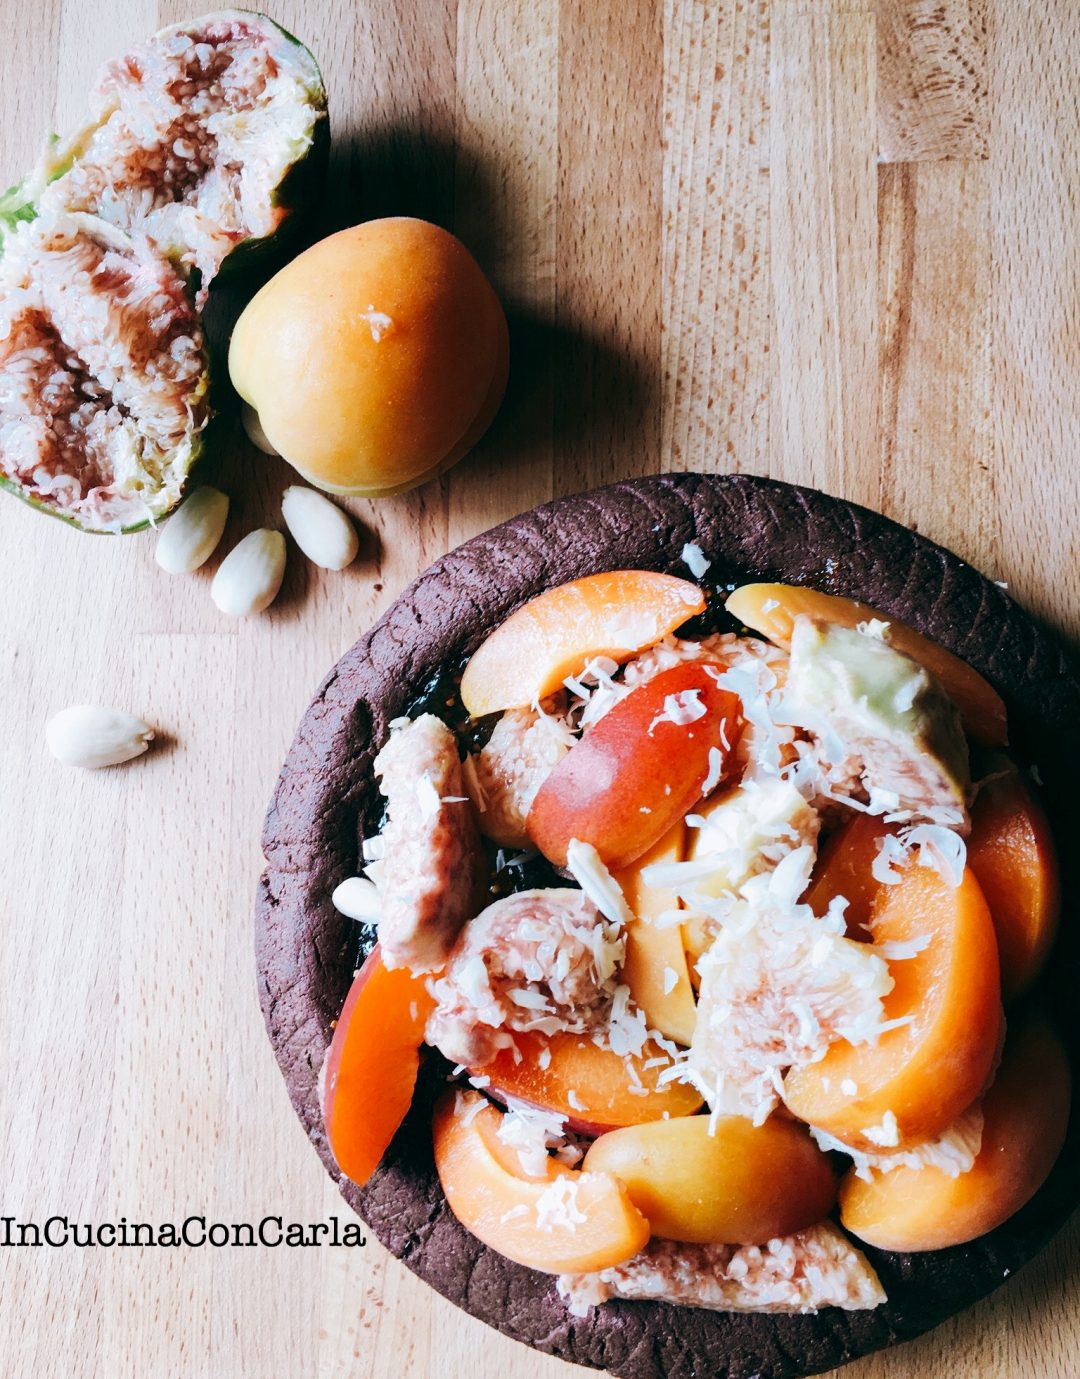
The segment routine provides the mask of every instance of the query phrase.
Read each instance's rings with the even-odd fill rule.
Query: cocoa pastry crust
[[[697,542],[713,562],[703,582],[714,592],[748,581],[787,581],[861,599],[914,626],[968,661],[992,682],[1008,703],[1013,746],[1042,772],[1045,801],[1061,846],[1065,906],[1058,949],[1040,993],[1077,1061],[1077,1021],[1069,996],[1080,979],[1069,861],[1080,812],[1073,802],[1080,765],[1080,683],[1060,646],[1000,588],[949,552],[878,514],[815,491],[743,475],[675,474],[623,482],[531,510],[461,545],[424,572],[326,676],[300,724],[269,808],[262,839],[266,862],[257,900],[256,949],[260,998],[267,1028],[294,1107],[315,1148],[349,1204],[392,1252],[445,1297],[505,1334],[561,1358],[630,1379],[685,1379],[706,1374],[723,1379],[780,1379],[813,1374],[926,1331],[997,1287],[1040,1249],[1080,1201],[1080,1180],[1066,1168],[1076,1151],[1076,1119],[1056,1171],[1031,1203],[1001,1228],[972,1244],[915,1256],[867,1249],[890,1300],[872,1312],[825,1310],[814,1316],[716,1313],[656,1303],[609,1303],[579,1320],[568,1315],[551,1278],[513,1263],[482,1245],[457,1222],[445,1203],[431,1158],[430,1109],[447,1069],[437,1056],[425,1061],[411,1112],[375,1176],[362,1191],[342,1180],[328,1148],[319,1108],[318,1080],[326,1048],[357,962],[357,926],[334,910],[330,893],[360,866],[359,840],[376,829],[380,807],[370,767],[390,723],[449,665],[457,665],[514,609],[546,588],[598,571],[638,566],[691,578],[680,557],[684,542]]]

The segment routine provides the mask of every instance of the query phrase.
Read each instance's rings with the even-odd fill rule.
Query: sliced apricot
[[[859,601],[825,594],[808,587],[760,583],[741,586],[725,600],[728,613],[784,649],[790,649],[794,619],[800,615],[853,628],[860,623],[876,619],[889,622],[888,642],[917,661],[936,677],[959,710],[967,732],[974,740],[997,747],[1007,742],[1006,710],[1002,699],[981,674],[957,656],[905,624]]]
[[[513,1261],[549,1273],[593,1271],[613,1267],[640,1251],[650,1236],[649,1222],[633,1204],[624,1186],[608,1173],[572,1170],[552,1159],[547,1176],[537,1179],[512,1171],[513,1160],[497,1137],[500,1113],[476,1093],[451,1092],[443,1096],[435,1108],[433,1128],[435,1165],[450,1208],[461,1223],[482,1242]]]
[[[519,1034],[514,1037],[520,1058],[516,1060],[512,1049],[501,1050],[493,1062],[475,1071],[489,1077],[492,1094],[513,1097],[559,1114],[581,1133],[597,1134],[614,1127],[637,1124],[649,1120],[692,1115],[703,1104],[700,1094],[689,1085],[678,1081],[659,1085],[660,1074],[671,1065],[671,1058],[650,1041],[639,1055],[621,1055],[597,1046],[587,1035],[559,1033],[551,1035]]]
[[[895,987],[883,1000],[885,1020],[906,1022],[883,1033],[876,1043],[854,1045],[838,1039],[819,1062],[790,1070],[785,1080],[784,1100],[794,1115],[856,1148],[872,1151],[935,1137],[979,1096],[991,1072],[1001,1025],[1000,986],[996,940],[988,907],[971,869],[966,869],[959,886],[952,887],[934,869],[911,862],[901,871],[898,882],[880,887],[871,912],[873,945],[904,944],[913,955],[889,959]]]
[[[629,692],[559,760],[537,792],[525,823],[529,836],[544,855],[558,865],[565,865],[569,841],[574,839],[591,844],[610,869],[627,868],[658,841],[699,800],[717,753],[723,770],[740,736],[742,721],[739,697],[717,686],[718,667],[704,662],[687,662],[664,671]]]
[[[682,939],[692,983],[696,992],[700,986],[700,979],[697,968],[698,961],[714,940],[716,933],[716,921],[698,911],[687,910],[682,926]]]
[[[1007,1042],[1003,1062],[983,1102],[984,1123],[982,1145],[970,1171],[953,1178],[939,1167],[898,1167],[864,1181],[849,1171],[839,1191],[843,1226],[864,1241],[882,1249],[907,1252],[940,1249],[969,1241],[994,1229],[1026,1204],[1046,1179],[1061,1150],[1069,1118],[1071,1087],[1069,1064],[1063,1046],[1044,1022],[1035,1018]]]
[[[972,827],[967,846],[968,862],[986,896],[994,921],[1001,963],[1002,990],[1006,1000],[1014,999],[1031,985],[1045,962],[1056,933],[1060,904],[1060,887],[1055,850],[1046,816],[1017,770],[990,781],[979,789],[972,811]]]
[[[705,600],[699,587],[671,576],[647,570],[622,570],[587,576],[542,593],[512,614],[482,643],[467,664],[460,684],[463,706],[474,717],[532,704],[559,689],[567,676],[580,674],[590,659],[602,656],[621,662],[652,645],[704,610]]]
[[[422,978],[416,977],[406,968],[386,968],[377,944],[355,977],[334,1032],[326,1064],[323,1099],[325,1124],[330,1147],[342,1172],[353,1182],[362,1186],[377,1167],[410,1106],[419,1064],[419,1055],[427,1019],[435,1005]]]
[[[858,940],[868,939],[872,907],[883,885],[874,878],[872,869],[882,838],[896,831],[877,816],[858,813],[845,822],[822,848],[808,889],[802,900],[820,917],[825,915],[832,900],[842,896],[848,903],[845,913],[848,937]]]
[[[673,891],[644,884],[642,869],[655,863],[684,861],[686,853],[686,826],[681,819],[642,858],[616,876],[634,918],[626,927],[626,950],[621,974],[636,1005],[644,1012],[649,1028],[687,1047],[692,1040],[697,1010],[688,970],[680,924],[660,926],[655,922],[663,915],[679,910],[679,899]]]
[[[612,1174],[624,1183],[632,1201],[648,1218],[655,1234],[668,1239],[705,1244],[757,1244],[799,1231],[824,1219],[836,1200],[836,1179],[828,1157],[816,1145],[805,1128],[792,1121],[774,1116],[759,1126],[740,1116],[695,1117],[678,1121],[661,1121],[614,1131],[595,1140],[585,1157],[584,1169]]]

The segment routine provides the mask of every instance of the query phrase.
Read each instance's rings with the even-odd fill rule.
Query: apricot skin
[[[810,885],[803,899],[820,918],[825,915],[832,900],[841,895],[849,902],[844,914],[847,925],[847,937],[864,942],[870,937],[868,927],[874,902],[882,886],[873,878],[872,867],[878,852],[878,841],[896,830],[882,822],[881,817],[857,813],[831,837],[821,850]]]
[[[686,826],[681,819],[657,844],[635,863],[616,877],[635,919],[626,928],[626,950],[621,979],[628,985],[634,1002],[645,1014],[649,1028],[685,1046],[691,1043],[696,1017],[696,1009],[683,942],[681,925],[660,927],[653,922],[661,913],[679,909],[679,900],[673,892],[646,886],[641,875],[644,868],[654,863],[684,861],[686,853]],[[667,971],[675,972],[676,981],[670,991],[665,990]]]
[[[460,684],[463,706],[474,717],[530,705],[561,688],[565,677],[582,673],[588,659],[604,656],[621,662],[658,641],[704,609],[704,597],[694,584],[648,570],[623,570],[586,576],[541,593],[513,613],[480,645],[467,664]]]
[[[886,1031],[875,1044],[853,1045],[838,1039],[819,1062],[790,1070],[785,1081],[784,1102],[797,1118],[825,1130],[851,1146],[870,1151],[891,1147],[864,1135],[867,1128],[882,1126],[888,1111],[896,1117],[900,1145],[937,1136],[979,1096],[991,1073],[1001,1024],[1000,983],[996,943],[991,915],[973,874],[967,868],[959,887],[953,888],[932,869],[913,862],[903,869],[899,883],[881,886],[872,910],[873,942],[909,941],[929,936],[930,944],[914,956],[889,962],[895,986],[883,1000],[885,1020],[911,1016],[912,1024]]]
[[[910,655],[935,676],[959,709],[967,732],[976,740],[990,746],[1001,746],[1008,740],[1005,704],[989,683],[975,669],[937,643],[903,623],[867,605],[851,599],[829,595],[808,587],[764,583],[745,585],[734,591],[725,602],[729,614],[783,648],[789,649],[794,618],[800,614],[852,628],[865,621],[880,619],[890,623],[888,640],[898,650]]]
[[[336,493],[378,496],[415,486],[458,459],[492,419],[505,386],[508,357],[506,321],[495,293],[465,246],[447,231],[420,220],[399,216],[355,226],[324,239],[290,262],[256,294],[237,322],[230,345],[229,370],[238,393],[257,411],[262,428],[275,449],[314,485]]]
[[[477,1093],[448,1092],[435,1107],[433,1129],[435,1165],[448,1202],[457,1219],[482,1242],[512,1260],[545,1273],[584,1272],[608,1268],[625,1261],[646,1245],[651,1225],[632,1203],[623,1185],[606,1173],[573,1171],[551,1159],[545,1178],[530,1178],[515,1170],[513,1154],[496,1137],[500,1113],[486,1103],[472,1116],[468,1113],[482,1100]],[[574,1206],[585,1219],[573,1225],[556,1220],[542,1224],[538,1213],[541,1199],[562,1178],[574,1193]],[[463,1114],[456,1107],[460,1095]]]
[[[936,1167],[899,1167],[865,1181],[848,1172],[840,1188],[842,1225],[867,1243],[886,1250],[911,1252],[940,1249],[970,1241],[996,1228],[1027,1203],[1047,1178],[1061,1150],[1069,1118],[1071,1083],[1068,1061],[1060,1042],[1043,1021],[1034,1018],[1007,1047],[1002,1065],[982,1104],[985,1118],[982,1147],[971,1170],[953,1179]]]
[[[1017,771],[981,786],[972,809],[972,829],[968,841],[968,862],[986,896],[993,917],[999,948],[1003,997],[1011,1001],[1031,986],[1044,964],[1055,938],[1060,908],[1060,887],[1055,850],[1046,816]]]
[[[585,1170],[609,1172],[624,1183],[634,1204],[648,1217],[654,1233],[665,1238],[700,1243],[756,1244],[806,1228],[824,1219],[835,1203],[836,1180],[828,1158],[814,1143],[804,1127],[775,1116],[756,1128],[746,1117],[718,1117],[711,1136],[709,1117],[698,1116],[678,1121],[661,1121],[611,1132],[595,1140],[584,1161]]]
[[[377,944],[355,977],[333,1035],[325,1072],[324,1117],[329,1144],[343,1173],[356,1184],[363,1185],[374,1172],[410,1106],[417,1073],[426,1020],[434,1004],[423,980],[412,975],[407,968],[386,968]]]
[[[527,832],[540,851],[557,865],[565,865],[570,840],[590,843],[611,870],[624,869],[643,855],[700,799],[714,750],[728,757],[743,727],[738,697],[715,684],[714,667],[704,662],[688,662],[664,671],[633,689],[581,738],[551,771],[535,797],[526,822]],[[690,723],[677,723],[663,717],[668,700],[682,694],[697,695],[705,714]]]

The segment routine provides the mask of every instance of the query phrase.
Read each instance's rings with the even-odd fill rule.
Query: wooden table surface
[[[1079,6],[1071,0],[589,0],[283,0],[274,16],[310,43],[326,73],[336,143],[327,224],[407,211],[437,220],[463,236],[493,277],[512,317],[513,383],[499,422],[481,449],[439,484],[381,503],[350,503],[365,533],[362,558],[344,575],[318,573],[292,549],[284,593],[268,614],[239,624],[218,614],[208,598],[213,565],[188,578],[168,578],[153,564],[153,537],[88,538],[0,497],[5,589],[2,614],[0,1137],[0,1214],[27,1220],[183,1219],[323,1221],[345,1211],[295,1121],[264,1034],[253,981],[252,911],[262,813],[297,720],[322,674],[423,566],[465,537],[529,505],[618,477],[667,469],[739,470],[806,482],[876,507],[955,548],[1069,637],[1079,634],[1077,313],[1080,294]],[[6,1376],[202,1379],[429,1379],[568,1379],[572,1369],[501,1338],[433,1295],[373,1241],[364,1249],[0,1249],[0,1371]],[[1041,1258],[997,1295],[923,1340],[845,1370],[853,1379],[1015,1379],[1080,1373],[1080,1231],[1075,1220]],[[16,180],[46,126],[71,127],[99,62],[186,12],[174,3],[9,0],[0,11],[0,185]],[[160,728],[151,754],[129,767],[92,774],[62,769],[43,749],[45,719],[71,701],[116,704],[143,713]],[[226,428],[217,459],[234,507],[224,550],[252,525],[275,522],[286,474]]]

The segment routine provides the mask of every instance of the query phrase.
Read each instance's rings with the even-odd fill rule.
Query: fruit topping
[[[322,1094],[324,1117],[330,1147],[343,1174],[362,1186],[375,1170],[410,1106],[417,1073],[425,1021],[433,1003],[422,981],[403,968],[388,969],[377,945],[354,979],[334,1032],[323,1073]]]
[[[671,1056],[649,1039],[638,1052],[617,1053],[609,1047],[601,1047],[592,1036],[557,1032],[551,1035],[515,1034],[513,1048],[500,1050],[493,1060],[473,1072],[490,1080],[488,1091],[500,1100],[511,1098],[517,1103],[527,1103],[560,1116],[576,1133],[596,1135],[617,1127],[692,1115],[701,1108],[702,1098],[695,1088],[665,1076],[675,1064]]]
[[[290,216],[289,178],[313,149],[319,124],[326,125],[326,98],[318,68],[308,50],[267,17],[234,9],[169,27],[104,67],[92,96],[93,128],[68,170],[42,190],[36,210],[43,219],[68,211],[89,212],[127,231],[147,235],[161,253],[200,273],[203,293],[235,246],[272,237]]]
[[[784,1080],[784,1100],[795,1116],[860,1150],[888,1150],[938,1136],[979,1096],[993,1070],[1001,1026],[1000,987],[996,942],[989,910],[974,875],[966,869],[959,885],[951,886],[936,870],[912,860],[901,869],[893,882],[880,884],[870,911],[871,946],[858,944],[887,956],[894,986],[884,997],[885,1030],[875,1042],[835,1042],[820,1061],[793,1067]]]
[[[682,1045],[690,1045],[697,1012],[684,949],[678,897],[670,890],[648,884],[643,873],[647,867],[680,862],[685,854],[687,829],[681,820],[646,853],[615,878],[634,917],[626,926],[626,950],[621,974],[635,1005],[642,1010],[649,1028]]]
[[[718,934],[697,965],[701,980],[697,1021],[688,1070],[714,1112],[747,1116],[759,1125],[772,1113],[780,1098],[783,1069],[819,1066],[828,1046],[869,1048],[878,1037],[885,1016],[883,1003],[893,984],[886,962],[867,945],[846,938],[843,917],[834,911],[821,919],[797,899],[804,892],[813,857],[812,848],[804,847],[788,855],[773,872],[761,874],[745,884],[739,901],[725,902]]]
[[[887,1300],[876,1274],[864,1255],[830,1222],[822,1222],[791,1237],[774,1238],[759,1246],[698,1245],[653,1238],[642,1252],[625,1263],[596,1272],[562,1275],[556,1287],[573,1316],[585,1316],[590,1308],[613,1298],[666,1302],[730,1312],[813,1313],[824,1306],[851,1310],[872,1309]]]
[[[979,785],[971,813],[972,827],[967,843],[967,859],[989,904],[999,948],[1003,997],[1012,1001],[1032,984],[1046,960],[1056,932],[1060,908],[1060,890],[1057,862],[1049,826],[1043,811],[1015,767],[1003,757],[997,763],[1000,772]]]
[[[451,1211],[474,1236],[508,1258],[543,1272],[594,1271],[618,1264],[636,1254],[649,1239],[649,1223],[633,1205],[624,1187],[609,1174],[573,1171],[551,1158],[544,1178],[528,1176],[519,1167],[517,1154],[498,1137],[499,1112],[476,1093],[447,1092],[436,1107],[433,1127],[435,1164]]]
[[[287,264],[253,298],[236,323],[229,350],[229,372],[238,393],[255,411],[267,442],[315,486],[333,492],[376,497],[412,488],[450,467],[478,440],[493,418],[503,394],[508,368],[507,324],[496,295],[468,249],[446,230],[420,220],[401,217],[366,222],[327,237]]]
[[[878,877],[892,874],[891,852],[882,852],[886,838],[896,838],[897,826],[885,824],[881,815],[857,813],[852,815],[834,832],[820,851],[809,888],[803,898],[816,915],[824,916],[834,902],[845,901],[844,916],[849,937],[865,940],[869,939],[872,908],[883,883]]]
[[[90,531],[114,532],[137,529],[162,516],[176,504],[197,454],[206,417],[207,367],[201,327],[182,280],[143,237],[132,237],[90,216],[74,215],[24,224],[9,238],[0,267],[0,484],[40,508]]]
[[[982,1104],[983,1120],[981,1147],[969,1171],[952,1175],[942,1166],[904,1166],[863,1178],[850,1171],[840,1188],[842,1224],[862,1239],[879,1248],[905,1252],[941,1249],[968,1241],[995,1229],[1022,1207],[1045,1181],[1062,1148],[1069,1116],[1071,1083],[1068,1061],[1058,1038],[1036,1017],[1007,1041],[1002,1065]]]
[[[680,870],[679,885],[690,885],[695,895],[717,897],[727,894],[734,895],[751,876],[773,869],[787,854],[804,845],[816,846],[820,817],[795,786],[784,779],[764,777],[752,779],[707,801],[692,819],[689,864]]]
[[[953,1178],[970,1171],[981,1149],[984,1126],[982,1103],[976,1102],[946,1127],[941,1134],[931,1139],[912,1142],[905,1147],[871,1152],[852,1148],[819,1129],[811,1128],[810,1133],[821,1149],[840,1153],[850,1158],[854,1175],[869,1181],[878,1173],[886,1174],[903,1167],[917,1170],[926,1167],[932,1167]]]
[[[662,673],[628,694],[576,743],[545,780],[534,800],[527,822],[529,835],[546,858],[564,866],[571,838],[592,845],[608,868],[626,868],[651,847],[700,799],[707,780],[719,781],[743,725],[737,697],[716,684],[717,668],[708,663],[687,663]]]
[[[976,741],[997,747],[1007,741],[1006,709],[999,695],[975,669],[933,640],[868,605],[850,599],[829,595],[811,588],[777,584],[752,584],[739,587],[726,601],[727,611],[744,625],[759,632],[781,648],[790,649],[795,621],[800,616],[824,623],[854,629],[862,625],[885,623],[888,643],[920,663],[942,685],[949,698],[958,706],[966,730]]]
[[[482,863],[472,805],[464,791],[456,741],[450,729],[436,716],[427,713],[395,730],[374,761],[374,770],[387,801],[388,821],[377,849],[381,852],[379,884],[383,903],[378,937],[388,966],[406,965],[414,971],[431,971],[443,967],[467,918],[476,911]]]
[[[608,658],[618,663],[653,645],[706,607],[704,597],[696,586],[667,575],[645,570],[623,570],[588,576],[548,590],[529,601],[497,627],[476,650],[466,667],[461,684],[462,703],[473,717],[532,705],[561,688],[565,679],[581,674],[591,659]]]
[[[595,1140],[584,1158],[584,1170],[609,1173],[624,1183],[631,1200],[649,1220],[654,1234],[668,1239],[703,1244],[756,1244],[819,1223],[831,1210],[836,1200],[836,1180],[829,1158],[814,1143],[806,1129],[792,1121],[773,1117],[759,1127],[740,1116],[693,1116],[632,1126],[607,1133]]]
[[[195,460],[206,415],[207,368],[200,323],[189,293],[195,285],[198,306],[224,258],[241,242],[273,236],[288,215],[285,182],[314,145],[316,127],[325,123],[325,93],[309,52],[267,18],[241,11],[228,11],[167,29],[106,67],[95,91],[91,124],[64,142],[51,139],[35,171],[0,202],[0,484],[37,507],[93,532],[133,531],[158,520],[176,505]]]
[[[877,635],[799,616],[795,619],[784,705],[790,717],[817,737],[824,764],[833,769],[850,765],[874,801],[875,795],[888,800],[890,808],[941,823],[966,822],[966,799],[970,783],[967,746],[958,712],[937,681],[918,662]]]
[[[477,810],[480,831],[502,847],[524,848],[532,846],[526,830],[526,819],[537,791],[575,741],[568,722],[554,698],[536,707],[509,710],[499,718],[488,741],[480,751],[467,759],[464,771],[466,786]]]
[[[453,1062],[476,1068],[491,1061],[499,1049],[513,1047],[515,1033],[591,1033],[606,1028],[610,1020],[617,970],[625,949],[621,926],[605,921],[582,891],[568,889],[522,891],[495,902],[470,921],[449,956],[445,973],[432,986],[437,1002],[426,1037]]]

